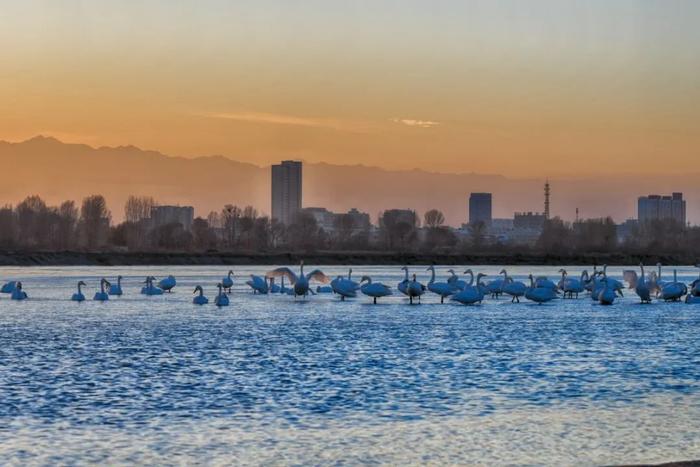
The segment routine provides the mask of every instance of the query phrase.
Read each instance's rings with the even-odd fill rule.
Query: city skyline
[[[700,88],[696,85],[700,69],[700,31],[696,26],[700,3],[689,1],[647,2],[559,1],[519,2],[445,1],[436,6],[422,2],[287,2],[267,0],[253,3],[216,1],[127,3],[70,1],[61,3],[33,0],[4,3],[0,39],[11,46],[3,49],[0,79],[0,140],[21,141],[40,133],[95,146],[136,145],[183,157],[216,154],[261,166],[292,158],[317,163],[370,165],[395,170],[419,168],[434,172],[498,174],[517,179],[538,177],[603,176],[607,174],[683,174],[697,157],[700,146]]]

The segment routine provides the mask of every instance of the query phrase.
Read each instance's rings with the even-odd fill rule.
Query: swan
[[[141,293],[150,296],[159,295],[163,295],[163,290],[153,285],[153,282],[156,278],[152,276],[148,276],[144,282],[146,285],[142,288]]]
[[[490,294],[492,298],[498,299],[501,293],[503,293],[502,289],[505,282],[505,276],[507,273],[504,269],[499,272],[499,275],[504,274],[504,278],[495,279],[486,284],[486,291]]]
[[[607,265],[603,265],[603,276],[607,279],[609,286],[621,297],[625,296],[623,294],[624,284],[616,279],[607,276]]]
[[[232,277],[234,274],[232,270],[229,270],[227,276],[224,277],[221,282],[224,289],[229,293],[231,293],[231,290],[233,286],[233,279]]]
[[[168,275],[167,277],[159,281],[158,286],[160,288],[164,291],[170,293],[172,289],[176,286],[177,283],[175,277],[171,275]]]
[[[105,290],[105,286],[110,287],[111,284],[104,278],[103,277],[100,281],[100,291],[95,293],[93,300],[95,301],[99,301],[103,302],[109,300],[109,296]]]
[[[503,287],[503,292],[512,297],[511,303],[512,302],[520,303],[519,298],[525,295],[526,290],[527,292],[527,286],[523,282],[515,281],[505,272],[505,281]]]
[[[9,294],[10,294],[14,291],[16,286],[16,282],[15,281],[12,281],[5,283],[0,290],[0,293]]]
[[[116,284],[112,284],[109,289],[109,295],[121,296],[123,294],[121,286],[121,281],[123,277],[119,274],[117,277],[117,282]]]
[[[14,300],[23,300],[28,298],[28,295],[22,289],[22,284],[20,281],[16,281],[18,282],[15,282],[15,287],[11,294],[11,299]]]
[[[427,289],[432,292],[440,296],[441,301],[440,304],[444,303],[444,298],[452,295],[458,290],[448,282],[435,282],[435,269],[432,265],[426,269],[431,272],[431,277],[427,285]]]
[[[623,279],[628,282],[630,289],[634,289],[636,294],[639,296],[642,304],[651,304],[651,292],[646,280],[644,267],[643,263],[640,263],[641,275],[638,277],[636,271],[632,270],[627,270],[623,272]]]
[[[253,294],[268,294],[269,289],[267,281],[267,277],[262,277],[255,275],[251,274],[249,280],[245,283],[252,288]]]
[[[322,294],[329,293],[333,293],[333,287],[331,286],[317,286],[316,289],[316,293]]]
[[[193,304],[198,305],[204,305],[209,303],[209,302],[208,298],[204,296],[203,289],[201,285],[197,285],[192,293],[195,294],[199,293],[193,299]]]
[[[424,285],[417,281],[416,274],[413,273],[412,280],[408,282],[406,289],[407,294],[409,298],[409,303],[413,305],[413,299],[417,297],[420,304],[420,298],[424,293],[426,289],[425,285]]]
[[[687,304],[700,304],[700,296],[695,296],[691,294],[687,294],[689,295],[686,295],[685,302]]]
[[[462,290],[467,286],[467,283],[463,280],[459,279],[459,278],[453,269],[449,269],[448,272],[452,275],[448,278],[447,282],[457,290],[457,291]]]
[[[574,298],[574,294],[578,299],[578,294],[584,292],[584,273],[582,273],[580,279],[573,278],[569,278],[566,270],[562,268],[558,271],[562,274],[562,278],[559,284],[559,288],[564,292],[564,298],[566,298],[568,293],[569,298]],[[587,277],[587,272],[583,271],[586,273]]]
[[[338,294],[341,298],[341,301],[343,301],[347,298],[352,298],[356,297],[356,293],[355,282],[347,279],[342,276],[336,276],[338,277],[331,282],[331,287],[334,293]]]
[[[695,297],[700,297],[700,276],[695,280],[691,283],[691,289],[690,294]],[[699,264],[694,267],[699,268],[700,268],[700,264]]]
[[[674,277],[673,282],[665,282],[661,289],[659,296],[659,298],[667,302],[670,301],[679,301],[683,295],[687,292],[687,288],[684,284],[677,282],[677,272],[678,271],[674,270]]]
[[[468,269],[465,273],[470,275],[471,279],[467,286],[461,291],[455,294],[451,298],[451,300],[467,305],[471,305],[482,302],[484,298],[484,291],[480,280],[487,275],[480,273],[478,274],[476,280],[476,285],[472,285],[474,281],[474,276],[472,270]]]
[[[400,269],[405,272],[405,276],[403,280],[399,284],[398,282],[397,288],[402,294],[407,295],[407,286],[409,282],[409,275],[408,268],[405,266]]]
[[[600,304],[608,306],[613,304],[617,295],[614,289],[610,285],[610,281],[608,277],[603,272],[603,278],[602,280],[603,286],[602,290],[598,293],[598,300]]]
[[[329,278],[321,270],[317,269],[307,274],[304,274],[304,262],[301,260],[300,267],[300,271],[298,276],[287,267],[278,268],[268,272],[265,276],[270,277],[286,277],[292,283],[294,292],[293,294],[295,298],[298,296],[305,297],[310,293],[309,284],[312,279],[324,283],[329,283]]]
[[[379,282],[373,283],[371,277],[364,275],[366,276],[362,276],[360,283],[360,288],[361,292],[365,295],[373,298],[373,303],[376,304],[378,298],[392,295],[391,288]]]
[[[218,290],[218,294],[215,299],[215,304],[218,308],[219,307],[229,306],[229,299],[227,295],[223,292],[223,286],[220,282],[217,286]]]
[[[80,288],[87,285],[82,280],[77,283],[77,292],[72,295],[71,300],[74,301],[80,302],[85,301],[85,297]]]
[[[545,276],[540,276],[535,279],[535,287],[538,288],[542,288],[549,289],[555,292],[555,294],[558,289],[557,284],[556,284]]]
[[[557,295],[554,289],[550,287],[538,287],[534,277],[531,273],[528,277],[530,281],[530,287],[528,287],[524,294],[525,298],[536,303],[540,304],[548,302],[556,298]]]

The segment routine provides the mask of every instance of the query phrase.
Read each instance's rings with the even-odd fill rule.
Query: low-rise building
[[[159,205],[161,206],[152,206],[150,220],[151,228],[157,228],[166,225],[176,223],[181,224],[184,230],[191,231],[194,217],[194,208],[190,206]]]

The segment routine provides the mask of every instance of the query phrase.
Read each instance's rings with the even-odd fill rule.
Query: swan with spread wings
[[[285,277],[290,281],[293,286],[293,293],[295,298],[298,296],[305,297],[310,293],[309,284],[311,280],[314,280],[325,284],[330,282],[330,278],[324,274],[321,270],[316,269],[304,275],[304,262],[301,261],[300,266],[300,270],[298,275],[287,267],[281,267],[268,272],[267,271],[266,277],[270,278],[277,277]]]

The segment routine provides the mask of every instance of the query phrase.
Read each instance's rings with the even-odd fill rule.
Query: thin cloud
[[[267,124],[297,126],[326,129],[331,129],[339,131],[350,131],[355,132],[368,131],[372,125],[360,122],[335,119],[306,117],[290,115],[258,112],[209,112],[196,114],[204,117],[239,121],[244,122]]]
[[[441,124],[440,122],[427,120],[407,119],[394,118],[390,120],[395,123],[401,124],[412,127],[431,128],[437,126]]]

